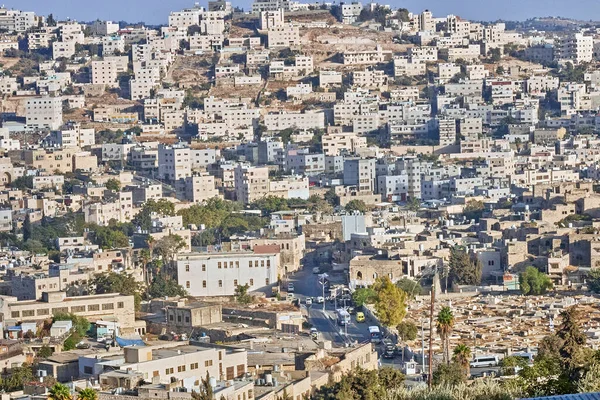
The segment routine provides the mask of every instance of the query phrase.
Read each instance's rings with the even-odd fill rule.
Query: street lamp
[[[325,279],[329,276],[325,273],[320,275],[319,274],[319,279],[318,281],[322,286],[323,307],[323,311],[324,313],[326,308],[325,295]]]

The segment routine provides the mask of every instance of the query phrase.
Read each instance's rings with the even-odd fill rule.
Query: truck
[[[338,325],[343,326],[350,323],[350,314],[344,309],[337,309],[336,312]]]

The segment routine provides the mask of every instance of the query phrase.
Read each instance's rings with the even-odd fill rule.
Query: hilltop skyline
[[[523,20],[534,17],[555,16],[585,20],[600,20],[600,9],[594,0],[580,0],[575,4],[558,0],[507,0],[502,2],[486,3],[485,7],[481,7],[481,2],[474,0],[454,1],[432,0],[408,0],[401,2],[388,2],[394,7],[404,7],[413,12],[420,12],[424,9],[430,9],[437,15],[455,14],[470,20]],[[70,18],[81,21],[89,21],[97,19],[106,20],[136,22],[143,21],[149,25],[166,24],[169,12],[193,6],[194,1],[184,0],[175,0],[168,2],[152,0],[128,0],[125,7],[122,1],[112,0],[106,0],[101,3],[85,3],[73,0],[60,0],[51,2],[39,0],[11,0],[4,2],[5,7],[20,9],[26,11],[33,11],[40,15],[54,14],[55,18],[62,19]],[[246,0],[232,3],[247,10],[251,7],[251,0]],[[206,1],[202,1],[200,5],[206,5]]]

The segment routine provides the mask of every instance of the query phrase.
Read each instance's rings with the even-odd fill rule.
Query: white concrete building
[[[57,129],[63,124],[63,114],[62,97],[37,97],[28,99],[26,105],[26,124],[31,127],[43,129]]]
[[[252,252],[212,253],[205,254],[199,253],[185,253],[179,254],[177,262],[177,282],[193,297],[213,296],[233,296],[238,286],[248,284],[250,292],[269,287],[277,283],[278,272],[280,260],[279,246],[256,246]]]

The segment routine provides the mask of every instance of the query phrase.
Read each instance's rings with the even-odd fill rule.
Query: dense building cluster
[[[585,334],[596,343],[600,326],[594,290],[600,290],[600,236],[600,138],[600,25],[541,18],[521,23],[474,23],[455,15],[435,16],[429,9],[418,14],[375,3],[302,3],[286,0],[256,0],[248,13],[222,0],[169,13],[167,25],[148,26],[107,21],[80,22],[0,8],[0,332],[0,359],[6,360],[1,389],[60,400],[55,382],[73,382],[72,390],[98,389],[101,400],[168,398],[224,398],[228,400],[299,400],[319,393],[359,367],[367,372],[380,368],[379,355],[393,355],[403,346],[401,368],[406,375],[425,375],[426,350],[447,362],[449,348],[473,339],[473,353],[509,354],[521,350],[530,354],[553,330],[559,311],[577,303],[586,308]],[[457,336],[445,336],[439,326],[422,326],[434,309],[441,314],[454,303]],[[412,324],[421,323],[421,337],[404,338],[399,323],[406,316]],[[403,296],[395,313],[381,304],[385,290]],[[365,292],[358,316],[343,319]],[[380,343],[379,327],[396,342]],[[425,349],[425,335],[440,334]],[[543,296],[554,288],[562,291],[554,298]]]

